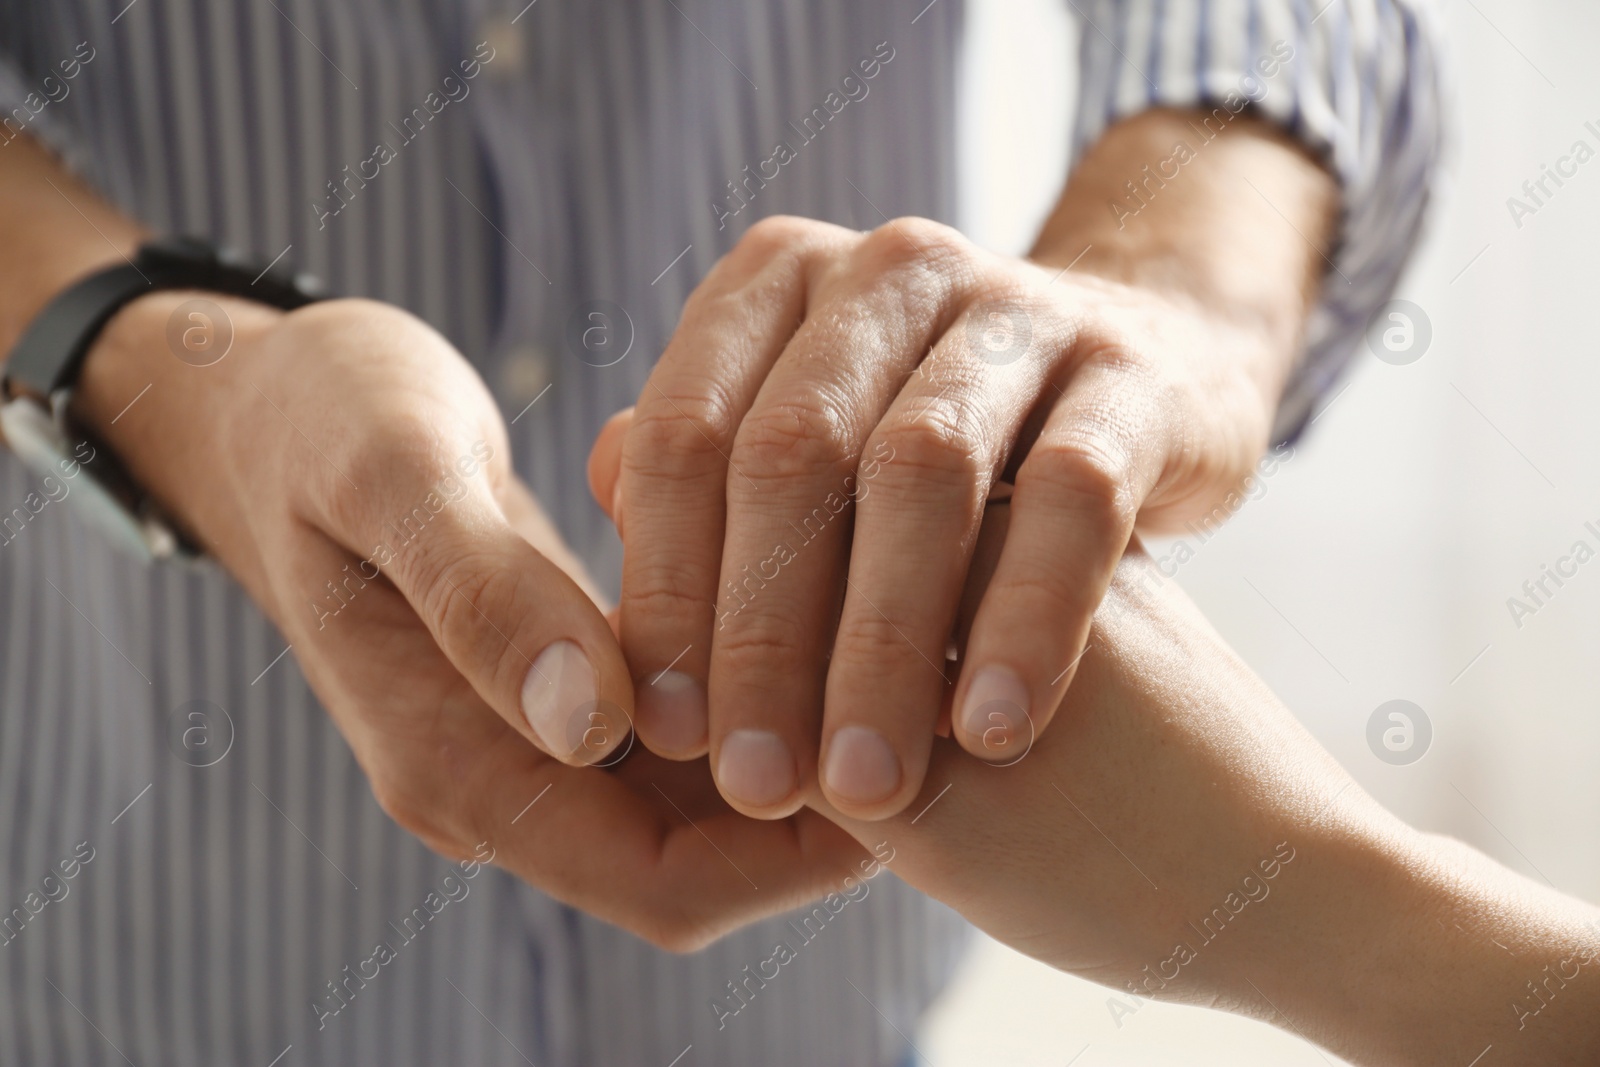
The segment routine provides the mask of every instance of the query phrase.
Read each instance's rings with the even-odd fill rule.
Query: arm
[[[1135,549],[1122,564],[1096,620],[1091,647],[1051,729],[1017,765],[998,770],[969,759],[948,742],[938,742],[925,792],[901,815],[883,822],[843,822],[902,878],[956,908],[991,935],[1040,960],[1105,984],[1113,1017],[1136,1011],[1142,998],[1170,999],[1252,1015],[1303,1035],[1356,1063],[1400,1067],[1442,1064],[1576,1066],[1600,1062],[1600,910],[1515,874],[1462,844],[1407,828],[1363,793],[1224,644],[1173,583],[1152,578],[1150,561]],[[991,564],[1004,527],[986,524],[977,581]]]
[[[1358,349],[1368,321],[1393,294],[1422,226],[1444,139],[1444,101],[1439,71],[1442,36],[1433,21],[1434,0],[1207,0],[1075,0],[1070,10],[1079,23],[1079,77],[1074,138],[1080,160],[1117,125],[1153,109],[1199,111],[1209,117],[1189,136],[1178,134],[1197,154],[1209,151],[1212,135],[1242,117],[1261,118],[1282,130],[1337,178],[1341,195],[1337,223],[1319,269],[1326,272],[1296,360],[1278,402],[1273,440],[1293,438],[1306,426],[1315,404]],[[1130,227],[1151,217],[1149,202],[1167,197],[1161,178],[1190,168],[1169,146],[1150,162],[1154,182],[1141,170],[1113,210]],[[1277,201],[1265,188],[1239,191],[1242,199],[1266,210]]]
[[[0,246],[9,252],[0,258],[0,352],[9,352],[34,316],[65,286],[93,270],[118,263],[132,254],[145,232],[136,224],[95,197],[30,136],[19,136],[0,147]]]
[[[1430,33],[1417,3],[1352,0],[1310,12],[1292,0],[1189,2],[1083,0],[1076,172],[1029,262],[985,255],[945,228],[902,218],[865,236],[788,219],[757,223],[696,292],[635,413],[600,441],[598,498],[627,529],[620,630],[636,678],[671,670],[640,696],[639,735],[654,750],[679,759],[710,752],[723,794],[743,812],[772,818],[796,809],[805,783],[820,775],[831,802],[857,816],[898,812],[919,789],[936,720],[951,713],[955,738],[976,756],[1005,758],[1012,740],[1048,725],[1112,569],[1135,526],[1156,531],[1211,512],[1250,471],[1267,441],[1295,434],[1394,282],[1417,230],[1440,135]],[[975,623],[961,676],[946,680],[940,666],[985,500],[1000,481],[1014,479],[1017,532]],[[620,454],[620,481],[602,473]]]
[[[1129,225],[1119,226],[1108,200],[1147,163],[1170,155],[1173,136],[1206,116],[1155,111],[1112,128],[1077,169],[1031,260],[997,256],[926,220],[896,220],[866,235],[793,218],[756,224],[698,287],[632,418],[613,423],[597,445],[596,499],[621,513],[625,548],[620,632],[636,678],[673,668],[673,684],[641,687],[638,729],[646,745],[676,759],[710,753],[724,793],[739,810],[766,818],[790,813],[819,773],[833,803],[857,816],[892,814],[918,794],[939,708],[953,708],[956,739],[977,756],[1005,760],[1009,738],[1047,726],[1111,573],[1135,526],[1168,527],[1207,513],[1248,475],[1268,442],[1278,395],[1298,352],[1338,194],[1332,177],[1268,125],[1240,115]],[[972,630],[967,659],[953,688],[940,669],[985,501],[1001,481],[1015,481],[1016,530]]]
[[[1307,318],[1322,289],[1340,199],[1333,180],[1319,164],[1277,127],[1245,112],[1224,126],[1206,111],[1157,109],[1143,112],[1108,129],[1077,166],[1029,254],[1030,260],[1165,295],[1199,313],[1217,315],[1234,326],[1241,343],[1207,353],[1232,420],[1249,443],[1247,462],[1254,462],[1264,446],[1283,387],[1301,352]],[[1141,518],[1148,524],[1160,516],[1153,506]],[[1246,392],[1235,399],[1223,382]]]
[[[577,766],[622,757],[633,690],[613,632],[577,577],[578,566],[511,468],[507,435],[495,403],[467,361],[433,330],[400,309],[362,300],[331,300],[287,313],[214,294],[155,291],[124,306],[96,339],[74,399],[74,414],[245,589],[277,628],[366,773],[378,803],[400,824],[449,858],[493,859],[558,898],[675,948],[692,946],[833,884],[860,849],[812,812],[786,825],[752,825],[718,804],[703,767],[660,768],[637,758],[616,775]],[[53,294],[82,274],[131,254],[142,230],[74,179],[24,136],[0,148],[0,339],[8,344]],[[212,337],[232,331],[232,346],[221,359],[184,360],[169,338],[172,315],[192,296],[211,300]],[[548,787],[556,795],[551,817],[511,822]],[[698,820],[688,827],[653,782]],[[759,893],[716,852],[719,847],[763,890]]]

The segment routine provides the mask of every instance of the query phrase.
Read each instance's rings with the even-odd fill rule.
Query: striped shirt
[[[635,398],[693,286],[757,217],[788,212],[865,230],[899,214],[954,219],[956,63],[963,16],[961,0],[668,0],[349,0],[330,6],[307,0],[0,0],[0,142],[25,131],[49,144],[104,197],[154,230],[198,234],[269,260],[281,254],[341,292],[395,302],[434,324],[480,368],[510,420],[516,466],[602,581],[615,584],[621,549],[584,486],[583,458],[603,418]],[[714,1003],[745,966],[769,958],[785,920],[760,923],[692,956],[673,956],[553,901],[493,867],[463,872],[389,823],[275,629],[230,578],[214,566],[145,565],[112,552],[7,454],[0,454],[0,1064],[536,1063],[542,1065],[897,1064],[909,1059],[907,1035],[956,962],[965,928],[951,912],[885,877],[833,919],[771,988],[719,1029]],[[1324,158],[1344,188],[1343,226],[1305,352],[1282,404],[1279,435],[1296,433],[1394,282],[1418,228],[1440,136],[1430,24],[1414,0],[1073,0],[1080,27],[1077,148],[1119,118],[1156,104],[1232,108],[1240,93]],[[599,368],[567,344],[569,322],[608,307],[624,358]],[[395,955],[336,1016],[318,1018],[329,984],[361,971],[381,940]],[[778,141],[792,150],[753,200],[737,193],[747,168],[771,159]],[[206,759],[174,737],[207,729]]]

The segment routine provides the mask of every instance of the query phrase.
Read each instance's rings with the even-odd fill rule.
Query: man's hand
[[[133,474],[245,588],[276,624],[360,762],[384,811],[443,855],[461,859],[487,840],[498,863],[555,896],[667,946],[685,948],[826,890],[846,875],[863,852],[841,831],[809,811],[786,824],[755,823],[722,805],[704,767],[635,754],[622,774],[576,766],[620,760],[629,738],[632,685],[615,637],[573,559],[512,470],[502,419],[478,376],[441,336],[404,311],[365,301],[332,301],[287,314],[203,293],[158,293],[136,300],[114,318],[87,363],[76,413],[121,456]],[[216,354],[169,351],[169,338],[215,339],[232,330],[232,346],[216,364],[196,367]],[[184,308],[193,300],[207,301],[216,312]]]
[[[1325,232],[1333,185],[1314,163],[1243,118],[1124,228],[1109,199],[1146,162],[1168,155],[1180,117],[1156,112],[1114,129],[1079,170],[1030,261],[988,254],[945,226],[908,218],[866,233],[785,217],[758,222],[698,287],[636,408],[603,433],[590,464],[594,488],[626,539],[620,634],[639,688],[639,734],[654,751],[681,759],[709,751],[721,792],[739,810],[765,818],[791,813],[818,772],[829,802],[855,817],[886,817],[918,795],[942,707],[966,750],[997,763],[1013,760],[1049,722],[1083,649],[1091,617],[1134,528],[1168,529],[1209,512],[1259,459],[1322,261],[1311,244]],[[991,495],[1014,482],[1012,535],[973,622],[953,692],[945,665],[974,539]]]

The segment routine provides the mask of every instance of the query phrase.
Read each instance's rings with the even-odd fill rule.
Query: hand
[[[776,826],[743,818],[720,804],[704,766],[635,757],[623,774],[576,767],[617,760],[628,740],[633,688],[614,636],[574,560],[511,469],[505,431],[494,403],[471,367],[435,331],[398,309],[363,301],[332,301],[287,314],[207,294],[159,293],[136,300],[113,319],[86,366],[77,414],[112,447],[138,480],[236,577],[292,644],[306,676],[352,748],[385,812],[436,850],[458,860],[488,841],[498,863],[556,897],[670,947],[685,948],[834,886],[863,854],[852,840],[812,812]],[[231,350],[214,366],[191,366],[167,350],[167,322],[179,305],[198,296],[212,301],[234,334]]]
[[[821,758],[823,790],[842,811],[877,817],[901,810],[920,789],[937,714],[952,701],[944,663],[974,537],[996,483],[1014,478],[1014,532],[974,622],[954,698],[955,737],[974,755],[1007,762],[1047,725],[1082,651],[1090,617],[1135,526],[1166,529],[1205,514],[1249,473],[1265,445],[1273,405],[1239,368],[1267,339],[1171,294],[985,253],[945,226],[906,218],[865,234],[791,218],[759,222],[698,288],[635,409],[603,433],[592,465],[599,500],[618,510],[626,544],[621,611],[622,642],[640,683],[639,734],[654,751],[682,758],[710,750],[722,793],[740,810],[764,817],[792,812]]]
[[[1397,821],[1360,790],[1234,655],[1172,583],[1158,579],[1137,546],[1123,562],[1096,619],[1090,648],[1052,729],[1016,767],[996,768],[969,759],[948,742],[936,742],[926,788],[905,814],[880,823],[845,818],[813,788],[813,803],[870,845],[887,843],[893,871],[1018,950],[1111,987],[1106,1008],[1120,1027],[1150,997],[1220,1007],[1275,1022],[1361,1065],[1468,1064],[1493,1047],[1482,1063],[1585,1066],[1600,1060],[1600,911],[1512,873],[1456,842],[1420,835]],[[978,584],[995,565],[1004,522],[986,522],[973,571]]]
[[[609,428],[591,463],[592,482],[626,536],[620,634],[639,687],[638,732],[652,750],[681,759],[710,750],[720,789],[739,810],[767,818],[793,811],[818,769],[829,801],[859,818],[898,812],[920,789],[936,720],[954,710],[955,738],[974,755],[1006,763],[1046,727],[1083,648],[1090,617],[1135,525],[1159,531],[1214,512],[1259,458],[1321,274],[1337,189],[1324,170],[1265,122],[1242,116],[1131,216],[1113,208],[1150,160],[1163,158],[1207,116],[1154,109],[1110,128],[1079,164],[1028,261],[984,253],[947,227],[908,218],[864,234],[783,217],[757,223],[698,287],[634,414]],[[959,679],[947,677],[946,655],[971,549],[987,501],[1000,480],[1015,481],[1015,531],[974,622]]]

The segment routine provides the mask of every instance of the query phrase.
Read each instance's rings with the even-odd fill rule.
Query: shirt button
[[[521,73],[526,63],[526,46],[522,28],[512,22],[512,16],[496,15],[485,18],[480,24],[478,30],[480,37],[492,50],[493,59],[484,65],[485,72],[491,80],[502,82],[511,80]]]
[[[534,344],[523,344],[512,348],[503,359],[499,375],[500,392],[512,410],[519,411],[536,399],[551,382],[551,363],[548,352],[542,347]]]

